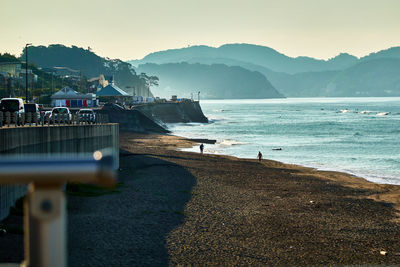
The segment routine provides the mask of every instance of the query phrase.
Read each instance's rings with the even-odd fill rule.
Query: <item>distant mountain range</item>
[[[170,63],[190,63],[185,65],[180,65],[181,71],[187,75],[191,71],[197,71],[201,65],[212,67],[217,64],[242,67],[242,71],[247,70],[260,73],[266,77],[265,84],[270,84],[283,95],[291,97],[342,96],[400,96],[400,47],[395,47],[377,52],[361,58],[344,53],[328,60],[321,60],[308,57],[301,57],[291,58],[268,47],[246,44],[228,44],[217,48],[205,46],[195,46],[179,49],[174,49],[152,53],[142,59],[129,61],[133,65],[137,66],[138,72],[145,70],[148,74],[160,76],[160,86],[157,90],[162,91],[166,88],[172,88],[183,83],[187,93],[196,89],[194,88],[207,87],[204,80],[194,80],[190,81],[182,75],[173,74],[167,71],[160,71],[164,68],[171,67]],[[244,88],[236,91],[250,91],[246,98],[256,98],[256,95],[251,95],[257,90],[248,78],[240,84]],[[213,87],[212,91],[229,90],[226,86],[222,89]],[[228,83],[234,80],[231,76],[224,79]],[[215,92],[214,95],[226,96],[226,93]],[[198,64],[195,69],[191,64]],[[190,76],[195,77],[195,72]],[[182,79],[186,79],[184,83]]]
[[[100,57],[88,49],[79,48],[75,46],[67,47],[62,45],[38,46],[29,47],[29,60],[41,68],[52,67],[66,67],[80,71],[87,79],[101,75],[114,76],[117,86],[131,94],[135,87],[135,94],[145,96],[150,95],[145,75],[138,75],[142,72],[159,77],[159,86],[150,88],[156,96],[169,97],[176,94],[181,97],[190,97],[190,94],[200,91],[203,98],[257,98],[296,97],[372,96],[400,96],[400,47],[395,47],[377,52],[361,58],[344,53],[328,60],[321,60],[308,57],[301,57],[291,58],[268,47],[246,44],[228,44],[217,48],[205,46],[195,46],[152,53],[142,59],[126,62],[116,59],[111,59]]]

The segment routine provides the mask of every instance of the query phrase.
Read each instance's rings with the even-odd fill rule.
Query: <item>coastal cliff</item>
[[[141,112],[150,118],[157,122],[162,123],[183,123],[192,122],[207,123],[208,121],[207,117],[203,113],[198,101],[190,102],[192,101],[186,101],[184,102],[177,102],[159,103],[149,104],[138,106],[135,109]]]

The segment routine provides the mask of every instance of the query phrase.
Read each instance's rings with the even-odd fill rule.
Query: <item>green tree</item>
[[[159,84],[159,78],[156,76],[149,76],[145,73],[141,73],[139,76],[140,85],[143,87],[145,95],[148,97],[150,96],[150,87],[153,86],[158,86]]]

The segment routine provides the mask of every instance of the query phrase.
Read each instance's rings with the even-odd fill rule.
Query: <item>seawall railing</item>
[[[31,126],[58,125],[70,125],[93,124],[100,124],[109,122],[108,115],[99,113],[94,115],[90,114],[78,114],[64,113],[52,114],[34,113],[2,112],[0,110],[0,127],[9,127],[13,126],[17,127],[26,125]]]

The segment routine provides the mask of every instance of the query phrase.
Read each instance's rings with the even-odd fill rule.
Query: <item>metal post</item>
[[[27,43],[29,44],[26,44],[25,50],[26,60],[25,68],[26,72],[26,87],[25,94],[26,92],[26,96],[25,100],[27,104],[28,102],[28,46],[32,44],[31,43]]]
[[[9,128],[10,126],[10,116],[11,116],[9,111],[7,111],[6,114],[6,122],[8,126]]]
[[[17,112],[14,112],[13,114],[15,126],[16,128],[18,125],[18,116]]]
[[[33,183],[30,183],[28,193],[24,205],[26,214],[24,222],[24,227],[27,232],[24,237],[25,239],[25,262],[26,266],[66,266],[67,261],[66,254],[66,206],[65,195],[62,189],[62,184],[48,185],[47,186]]]
[[[32,113],[28,112],[27,114],[27,118],[29,126],[31,126],[32,117]]]

